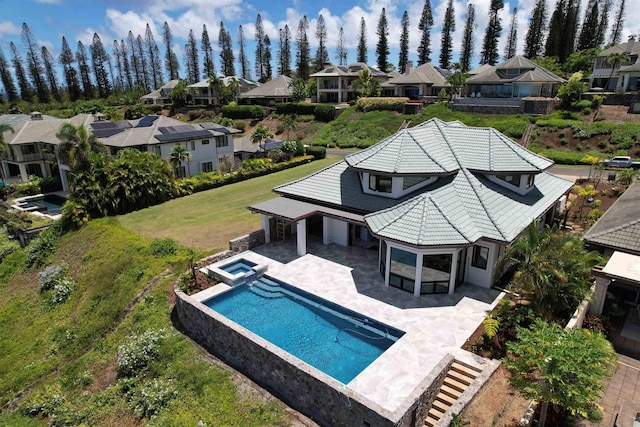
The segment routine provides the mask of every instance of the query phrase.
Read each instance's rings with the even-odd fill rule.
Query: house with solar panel
[[[342,103],[357,99],[357,94],[353,86],[354,81],[359,79],[360,72],[367,70],[381,83],[386,82],[390,77],[388,74],[370,66],[365,63],[358,62],[346,66],[336,65],[328,65],[322,70],[310,75],[310,77],[316,79],[317,94],[317,101],[321,103]]]
[[[463,282],[490,288],[495,264],[506,247],[533,221],[544,224],[552,221],[562,199],[574,183],[547,172],[553,162],[529,151],[494,129],[469,127],[459,122],[447,123],[433,119],[412,128],[404,129],[368,148],[348,155],[344,160],[306,177],[274,188],[279,197],[250,206],[250,211],[260,214],[266,242],[289,238],[296,242],[298,256],[307,253],[307,239],[316,239],[326,245],[361,246],[378,249],[377,267],[386,285],[417,295],[451,293]]]
[[[9,180],[28,182],[29,176],[52,177],[51,163],[56,159],[55,148],[60,142],[55,135],[64,123],[69,123],[75,126],[84,126],[109,148],[112,155],[123,149],[134,149],[151,152],[168,160],[171,153],[176,145],[183,145],[191,155],[191,161],[180,166],[173,172],[180,177],[187,177],[198,173],[218,170],[220,161],[226,158],[232,159],[234,155],[234,142],[233,135],[242,131],[209,122],[194,124],[188,124],[163,116],[147,116],[140,119],[111,122],[106,120],[103,114],[80,114],[68,119],[45,117],[35,111],[30,117],[25,115],[3,115],[0,123],[5,122],[13,127],[14,133],[8,131],[4,133],[5,142],[12,147],[12,154],[2,162],[3,171]],[[68,191],[68,182],[66,174],[69,170],[69,166],[57,161],[63,190]]]

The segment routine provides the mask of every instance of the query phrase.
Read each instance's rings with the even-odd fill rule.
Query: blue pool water
[[[203,303],[210,308],[339,381],[346,384],[361,372],[405,333],[370,319],[366,319],[359,314],[286,284],[263,277],[251,285],[240,285]]]
[[[240,273],[246,273],[253,270],[251,269],[256,265],[251,262],[244,259],[240,259],[232,263],[222,266],[221,269],[230,274],[234,275]]]
[[[36,206],[43,209],[39,209],[40,211],[44,211],[50,214],[60,214],[62,206],[67,200],[66,198],[52,194],[42,196],[26,200],[28,204],[24,207]]]

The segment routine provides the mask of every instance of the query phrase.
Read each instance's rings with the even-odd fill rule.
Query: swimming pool
[[[16,208],[27,211],[35,211],[52,215],[56,215],[61,213],[61,208],[67,200],[66,198],[55,194],[48,194],[42,195],[28,197],[24,197],[20,199],[16,199]]]
[[[203,302],[208,307],[344,384],[352,380],[400,338],[405,333],[287,284],[275,280],[264,275],[251,285],[241,285]]]

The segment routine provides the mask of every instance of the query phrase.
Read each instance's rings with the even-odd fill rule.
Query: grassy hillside
[[[71,291],[67,301],[54,303],[55,290],[43,292],[39,290],[38,275],[45,267],[25,268],[26,250],[20,250],[7,257],[0,266],[0,325],[0,425],[110,425],[129,426],[145,424],[152,417],[155,425],[197,425],[201,419],[206,425],[281,425],[289,423],[280,406],[239,389],[237,379],[228,371],[206,360],[208,356],[172,327],[171,319],[171,284],[178,276],[172,273],[186,271],[192,253],[163,241],[145,239],[118,224],[114,218],[93,221],[81,230],[65,235],[47,261],[47,265],[66,265]]]

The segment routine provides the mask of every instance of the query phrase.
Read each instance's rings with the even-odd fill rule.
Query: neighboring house
[[[447,123],[433,119],[414,127],[403,130],[368,148],[346,156],[344,160],[305,178],[273,188],[281,197],[250,206],[250,210],[261,215],[267,243],[286,226],[297,239],[298,255],[306,254],[307,235],[317,235],[325,244],[358,245],[378,248],[378,269],[386,284],[414,294],[453,293],[456,287],[464,282],[488,288],[492,285],[494,266],[502,252],[533,220],[551,223],[560,199],[572,188],[572,182],[545,172],[554,163],[529,151],[494,129],[468,127],[459,122]]]
[[[467,97],[495,98],[502,98],[519,99],[529,97],[554,97],[558,88],[565,80],[522,56],[515,56],[502,63],[492,67],[486,67],[482,72],[482,67],[473,75],[467,78],[465,92]]]
[[[638,58],[640,54],[640,41],[636,41],[634,36],[631,36],[627,42],[617,45],[608,48],[599,53],[595,60],[592,74],[590,77],[590,89],[599,88],[608,91],[624,92],[640,90],[639,77],[640,79],[640,62]],[[607,58],[613,54],[625,54],[629,56],[629,60],[624,63],[620,63],[614,62],[608,63]]]
[[[210,80],[207,78],[196,83],[187,86],[192,97],[192,101],[194,105],[219,105],[218,96],[215,89],[210,85]],[[228,76],[220,78],[222,82],[225,86],[229,86],[232,83],[238,84],[238,89],[241,94],[260,86],[260,84],[237,76]]]
[[[259,86],[239,95],[239,101],[244,104],[274,105],[276,103],[292,102],[291,93],[292,80],[289,76],[281,75],[274,79],[269,81]]]
[[[163,116],[147,116],[137,120],[111,122],[105,121],[102,114],[91,115],[81,114],[68,119],[42,119],[39,113],[34,113],[30,121],[22,118],[0,116],[0,123],[20,123],[14,126],[14,134],[9,131],[4,134],[5,142],[11,146],[13,153],[10,158],[1,162],[6,177],[27,181],[30,175],[45,177],[52,176],[51,163],[56,159],[55,148],[60,142],[56,135],[63,123],[70,123],[75,126],[84,126],[109,148],[112,156],[122,149],[135,149],[152,152],[168,160],[175,145],[183,145],[191,154],[191,160],[177,168],[175,172],[177,176],[189,176],[202,172],[210,172],[218,169],[220,161],[225,158],[232,158],[234,154],[234,134],[241,131],[209,122],[191,125]],[[66,174],[69,170],[68,166],[57,160],[63,190],[68,191],[68,182]]]
[[[350,101],[357,98],[357,94],[353,87],[353,82],[359,79],[360,72],[366,69],[382,84],[389,79],[389,75],[370,66],[364,63],[354,63],[347,66],[330,65],[318,72],[311,74],[310,77],[316,79],[317,85],[317,101],[321,103],[341,103]]]
[[[282,144],[281,140],[271,138],[261,143],[252,143],[250,135],[245,135],[234,139],[234,156],[240,161],[262,156],[272,150],[281,148]]]
[[[450,87],[450,84],[446,82],[446,76],[448,72],[429,63],[425,63],[415,68],[410,69],[406,74],[401,74],[392,78],[385,83],[384,86],[393,88],[393,96],[406,97],[413,99],[419,99],[425,97],[437,96],[442,89]]]
[[[162,86],[158,89],[148,94],[141,97],[140,102],[145,105],[160,105],[169,104],[172,102],[169,95],[173,89],[180,81],[179,79],[175,79],[170,81]]]
[[[56,133],[64,123],[70,123],[75,126],[87,126],[94,118],[88,114],[81,114],[68,119],[61,119],[49,116],[44,116],[38,112],[34,112],[30,115],[22,114],[12,114],[0,116],[0,124],[7,124],[13,127],[14,132],[8,131],[4,133],[4,142],[10,146],[11,150],[8,158],[2,161],[4,176],[10,181],[16,181],[27,182],[32,174],[43,178],[52,176],[52,163],[56,159],[55,148],[59,143]]]

